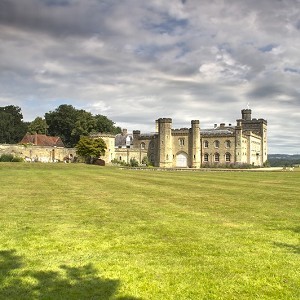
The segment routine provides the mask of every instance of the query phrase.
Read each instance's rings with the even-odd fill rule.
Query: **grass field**
[[[1,163],[0,171],[0,299],[116,299],[120,300],[153,299],[300,299],[300,172],[209,172],[132,170],[77,164],[47,164]]]

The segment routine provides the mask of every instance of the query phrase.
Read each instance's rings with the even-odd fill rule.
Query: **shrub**
[[[115,165],[127,166],[127,163],[123,160],[119,160],[115,158],[116,159],[114,159],[110,162]]]
[[[134,158],[131,158],[130,161],[130,166],[133,167],[138,167],[139,165],[138,161]]]
[[[15,156],[11,154],[2,154],[0,157],[0,162],[24,162],[24,159],[21,157]]]
[[[14,156],[11,154],[2,154],[0,157],[0,162],[11,162],[13,160]]]
[[[149,166],[150,164],[150,163],[147,156],[144,156],[142,160],[142,164],[145,166]]]
[[[223,169],[221,168],[230,169],[247,169],[256,168],[259,166],[250,165],[252,164],[242,163],[224,163],[226,164],[218,163],[212,163],[214,164],[207,163],[203,163],[202,166],[202,168],[218,168]]]
[[[13,158],[11,161],[12,162],[24,162],[24,159],[21,157],[16,157],[18,156],[14,157]]]

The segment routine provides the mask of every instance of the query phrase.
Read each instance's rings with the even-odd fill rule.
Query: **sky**
[[[235,123],[241,116],[241,109],[252,108],[252,118],[263,118],[267,120],[269,153],[300,154],[300,133],[300,0],[108,0],[0,0],[0,106],[13,105],[21,107],[24,121],[32,121],[38,116],[43,117],[46,112],[52,111],[62,104],[69,104],[92,113],[105,115],[120,127],[145,132],[154,132],[155,120],[162,117],[173,118],[173,128],[190,127],[190,120],[200,120],[200,128],[213,128],[215,123]]]

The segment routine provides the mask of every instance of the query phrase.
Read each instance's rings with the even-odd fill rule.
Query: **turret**
[[[159,118],[158,121],[159,143],[159,167],[166,168],[171,168],[173,164],[172,165],[173,160],[172,151],[172,138],[171,134],[172,126],[172,119],[170,118]]]
[[[251,109],[244,109],[241,111],[242,115],[242,119],[245,120],[250,121],[251,119]]]
[[[133,139],[135,140],[139,138],[140,136],[140,132],[141,134],[140,130],[133,130]]]
[[[193,120],[191,121],[190,138],[189,150],[190,156],[190,162],[189,164],[191,168],[200,168],[201,166],[201,154],[200,135],[200,124],[199,120]]]

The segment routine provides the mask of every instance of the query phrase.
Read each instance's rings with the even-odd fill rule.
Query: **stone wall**
[[[5,154],[11,154],[15,156],[24,158],[27,161],[51,162],[65,161],[66,158],[71,159],[76,156],[76,152],[75,148],[54,147],[46,146],[22,145],[14,144],[16,145],[8,144],[0,144],[0,155]]]

